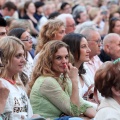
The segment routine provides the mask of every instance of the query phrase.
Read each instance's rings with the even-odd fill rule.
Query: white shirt
[[[23,69],[23,71],[28,77],[30,79],[33,67],[33,59],[29,52],[27,52],[27,61]]]
[[[11,83],[4,79],[0,78],[0,80],[1,80],[5,87],[7,87],[10,91],[6,104],[5,108],[4,113],[8,112],[12,112],[10,115],[10,116],[9,120],[19,120],[29,118],[31,118],[33,114],[31,106],[26,93],[22,88],[22,87],[16,85],[12,85]]]

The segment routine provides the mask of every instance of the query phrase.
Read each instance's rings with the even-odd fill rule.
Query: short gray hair
[[[82,12],[86,12],[86,8],[83,6],[78,5],[73,11],[73,18],[75,18],[78,14]]]
[[[94,27],[88,27],[84,28],[80,33],[81,34],[83,34],[86,38],[88,41],[90,39],[92,34],[90,33],[94,32],[98,32],[98,30]]]
[[[55,19],[59,19],[64,22],[64,23],[66,27],[66,19],[68,18],[72,18],[74,17],[70,14],[62,14],[58,15]]]
[[[96,28],[96,24],[92,21],[87,21],[79,25],[78,26],[77,28],[76,26],[75,33],[81,33],[82,30],[89,27],[93,27]]]

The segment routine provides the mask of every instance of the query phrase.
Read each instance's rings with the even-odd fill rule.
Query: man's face
[[[65,29],[66,34],[74,32],[75,28],[75,22],[73,18],[67,18],[66,21],[66,31]]]
[[[94,32],[91,32],[91,36],[89,40],[88,38],[88,44],[91,51],[90,54],[90,58],[91,58],[96,55],[99,55],[100,54],[101,40],[100,34],[96,31],[92,31]]]
[[[15,12],[15,10],[13,9],[9,10],[8,11],[8,16],[13,16],[13,15]]]
[[[66,5],[63,10],[63,13],[70,14],[71,14],[72,10],[70,5]]]
[[[82,12],[81,14],[80,12],[80,18],[78,22],[80,21],[80,23],[84,23],[83,22],[87,21],[88,16],[86,12]]]
[[[120,37],[118,36],[117,36],[113,38],[115,40],[111,43],[109,43],[108,52],[109,56],[114,60],[118,58],[120,58]]]
[[[7,36],[6,32],[6,28],[1,26],[0,27],[0,39],[3,37]]]

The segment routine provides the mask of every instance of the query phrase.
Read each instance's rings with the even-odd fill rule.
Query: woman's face
[[[12,57],[11,61],[11,65],[9,65],[8,69],[10,73],[14,75],[22,71],[23,68],[26,62],[25,57],[25,53],[22,47],[23,46],[19,46],[17,51],[16,52],[15,56]]]
[[[70,14],[71,14],[72,10],[70,5],[66,5],[63,10],[63,13]]]
[[[30,36],[30,32],[29,34],[26,30],[21,36],[21,42],[22,40],[25,46],[25,48],[28,52],[29,51],[32,49],[32,43],[33,45],[31,34]]]
[[[55,71],[57,76],[61,75],[60,74],[65,72],[65,65],[67,65],[69,61],[69,57],[67,48],[63,47],[62,47],[59,49],[58,50],[55,54],[53,59],[52,66],[53,71]]]
[[[32,3],[30,3],[27,9],[27,11],[33,14],[36,12],[36,9],[34,4]]]
[[[88,43],[86,39],[84,38],[82,38],[80,45],[80,59],[81,63],[86,62],[87,62],[91,59],[89,59],[89,54],[91,51],[89,47],[88,48]]]
[[[63,26],[61,26],[58,31],[57,31],[55,35],[54,40],[62,40],[62,39],[65,35],[66,34],[65,31],[65,27]]]
[[[115,33],[120,34],[120,21],[116,21],[115,24],[115,25],[112,31]]]

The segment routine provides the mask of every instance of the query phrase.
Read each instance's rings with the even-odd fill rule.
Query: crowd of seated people
[[[63,1],[59,0],[34,0],[30,1],[24,0],[5,0],[0,2],[0,98],[0,120],[77,120],[107,120],[111,119],[120,120],[120,85],[119,81],[120,53],[120,0],[76,0],[78,1],[66,0]]]

